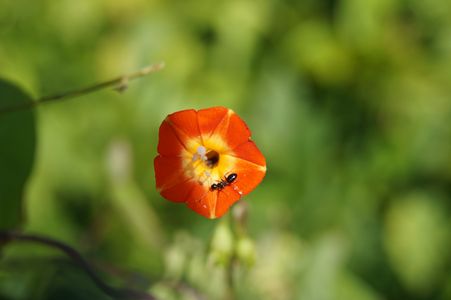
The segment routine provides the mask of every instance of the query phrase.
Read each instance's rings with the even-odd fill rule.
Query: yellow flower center
[[[222,180],[227,174],[233,173],[233,169],[235,164],[235,159],[232,155],[233,153],[225,142],[219,137],[214,135],[200,140],[191,140],[188,144],[188,150],[185,150],[183,154],[183,167],[185,171],[185,175],[190,178],[207,187]]]

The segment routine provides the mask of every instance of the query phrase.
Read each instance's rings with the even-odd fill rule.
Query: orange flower
[[[154,164],[157,188],[162,196],[173,202],[184,202],[194,211],[208,218],[216,218],[221,216],[228,210],[231,205],[250,192],[260,183],[266,172],[266,162],[264,157],[250,138],[251,133],[242,119],[231,110],[223,107],[214,107],[197,111],[192,109],[180,111],[169,115],[162,123],[159,130],[158,156],[154,159]]]

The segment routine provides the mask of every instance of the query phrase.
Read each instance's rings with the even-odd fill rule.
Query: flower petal
[[[161,154],[167,156],[181,156],[182,150],[186,147],[182,139],[187,139],[183,136],[179,137],[176,133],[175,129],[173,128],[167,120],[164,120],[160,127],[159,132],[159,140],[157,152]]]
[[[197,118],[197,112],[193,109],[181,111],[168,115],[160,127],[159,132],[159,136],[158,153],[168,156],[180,156],[183,149],[189,150],[192,145],[192,142],[200,143],[200,133]]]
[[[223,134],[223,135],[229,146],[232,149],[248,141],[251,135],[251,133],[249,129],[245,123],[238,115],[233,112],[230,116],[229,121],[229,125],[227,129]]]
[[[192,109],[187,110],[183,110],[169,115],[166,119],[176,130],[178,134],[184,135],[190,138],[199,138],[200,134],[199,126],[197,116],[197,112]]]
[[[233,186],[227,186],[227,187],[220,191],[216,191],[217,195],[217,199],[215,217],[216,218],[220,217],[227,212],[232,205],[242,197],[242,195],[236,190],[235,190]]]
[[[208,187],[203,186],[198,184],[191,192],[186,201],[188,207],[197,213],[202,215],[208,218],[214,218],[215,213],[215,209],[217,198],[216,194],[211,192]]]
[[[239,145],[248,141],[250,137],[251,133],[244,121],[234,112],[232,110],[222,107],[213,107],[215,108],[199,110],[198,114],[199,122],[199,126],[204,140],[213,135],[219,135],[227,144],[232,149]]]
[[[206,217],[211,219],[220,217],[227,212],[231,205],[240,199],[241,195],[230,186],[227,187],[222,190],[217,190],[213,191],[206,187],[199,185],[193,189],[187,199],[187,204],[189,208],[198,213]]]
[[[256,164],[243,159],[237,158],[235,164],[233,172],[237,174],[237,179],[230,186],[237,188],[235,189],[243,194],[241,195],[245,195],[252,191],[262,180],[264,178],[266,171],[266,166],[260,166]]]
[[[161,192],[166,189],[174,186],[186,180],[182,165],[182,158],[178,157],[168,157],[159,155],[155,158],[154,163],[157,190],[158,188]]]
[[[260,166],[266,166],[266,162],[265,158],[253,141],[248,141],[233,149],[233,156],[250,162],[256,164]]]
[[[197,114],[198,118],[199,128],[203,138],[205,139],[211,136],[220,123],[224,121],[224,119],[228,119],[228,115],[229,109],[222,107],[212,107],[214,108],[203,109],[199,110]]]
[[[168,200],[175,202],[186,202],[191,192],[198,184],[191,180],[191,179],[187,179],[184,181],[182,181],[170,187],[164,189],[160,191],[161,195],[167,199]]]

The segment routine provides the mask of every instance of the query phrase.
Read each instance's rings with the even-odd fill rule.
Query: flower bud
[[[211,245],[211,253],[210,253],[212,261],[215,263],[226,266],[229,262],[234,253],[234,238],[228,222],[223,221],[218,224],[215,230],[212,240]]]
[[[236,244],[236,254],[239,262],[240,262],[247,267],[251,267],[255,264],[256,256],[256,251],[254,242],[248,237],[244,236],[239,238]]]

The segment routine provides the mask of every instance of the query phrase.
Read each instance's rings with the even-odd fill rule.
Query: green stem
[[[230,260],[226,270],[226,291],[225,300],[235,300],[236,298],[235,288],[234,279],[234,272],[235,256],[233,255]]]
[[[233,249],[233,252],[226,266],[225,267],[225,279],[226,287],[225,296],[224,300],[235,300],[236,298],[235,290],[234,275],[235,252]],[[236,221],[231,212],[230,214],[227,214],[225,222],[232,232],[234,232],[233,228],[234,226],[234,222]],[[235,239],[235,233],[234,235],[234,241]]]
[[[95,92],[102,89],[110,87],[120,92],[121,92],[127,88],[128,82],[134,79],[139,78],[158,71],[164,68],[164,63],[162,62],[147,66],[135,72],[129,74],[123,75],[113,79],[103,82],[94,84],[90,86],[49,96],[46,96],[39,98],[35,101],[31,102],[27,102],[5,107],[0,108],[0,115],[17,111],[25,110],[39,105],[43,103],[64,100]]]

